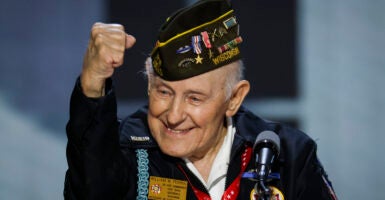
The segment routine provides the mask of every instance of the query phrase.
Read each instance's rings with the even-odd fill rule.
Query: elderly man
[[[122,25],[96,23],[92,28],[90,41],[84,60],[82,73],[76,84],[71,98],[70,117],[67,127],[68,144],[67,149],[68,170],[66,176],[64,195],[66,199],[226,199],[262,199],[267,198],[283,200],[336,199],[335,195],[324,171],[316,155],[316,146],[313,140],[301,132],[278,123],[268,122],[259,118],[241,106],[250,88],[249,82],[243,79],[243,66],[241,60],[239,45],[242,41],[237,20],[231,7],[225,0],[203,0],[177,12],[169,18],[161,28],[158,41],[146,63],[146,71],[148,79],[149,104],[121,121],[116,116],[116,101],[111,79],[114,69],[122,65],[124,51],[134,45],[135,37],[126,34]],[[265,183],[269,188],[266,193],[261,193],[253,180],[241,176],[255,169],[255,160],[252,149],[257,136],[265,130],[276,132],[279,138],[281,151],[278,157],[266,173],[275,173],[275,177],[266,178]]]

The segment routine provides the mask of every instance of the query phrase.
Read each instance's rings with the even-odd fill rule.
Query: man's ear
[[[232,92],[231,96],[229,100],[228,108],[226,112],[226,116],[229,117],[233,116],[237,112],[243,101],[247,95],[250,89],[250,84],[247,80],[243,80],[239,82],[238,83],[234,88]]]

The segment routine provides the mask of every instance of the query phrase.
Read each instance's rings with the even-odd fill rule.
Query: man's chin
[[[180,158],[188,157],[187,156],[187,154],[183,151],[185,151],[185,147],[184,149],[178,149],[170,148],[170,145],[163,145],[165,146],[160,146],[161,151],[165,154],[169,156]]]

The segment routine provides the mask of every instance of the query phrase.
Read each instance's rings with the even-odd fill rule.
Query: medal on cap
[[[227,30],[228,29],[229,29],[237,24],[235,17],[232,17],[228,19],[224,21],[223,20],[223,24]]]
[[[194,53],[199,55],[202,51],[201,44],[200,46],[201,36],[199,35],[195,36],[192,36],[192,45],[191,45],[193,49]]]
[[[191,45],[195,54],[197,54],[197,57],[195,58],[196,62],[194,63],[198,64],[202,64],[202,62],[203,58],[201,57],[200,56],[201,52],[202,54],[202,49],[200,44],[201,40],[201,36],[199,35],[195,35],[197,36],[192,36],[192,45]]]
[[[181,54],[189,52],[192,48],[192,47],[188,45],[184,45],[186,46],[181,47],[178,49],[177,49],[176,53],[179,54]]]
[[[209,51],[209,58],[211,59],[213,56],[213,54],[211,50],[212,46],[210,40],[209,35],[207,31],[203,31],[205,32],[201,32],[202,39],[205,46]]]
[[[277,188],[273,186],[270,186],[271,194],[270,200],[284,200],[284,197],[282,192]],[[250,194],[250,200],[258,200],[258,196],[255,190],[256,189],[253,189]]]
[[[202,62],[203,58],[201,57],[200,57],[199,53],[195,59],[195,63],[198,64],[202,64]]]
[[[203,31],[205,32],[201,32],[202,39],[205,46],[205,47],[209,49],[212,48],[210,41],[209,36],[207,31]]]
[[[223,45],[217,48],[219,52],[219,53],[223,53],[223,52],[227,51],[227,50],[235,47],[242,42],[242,40],[241,36],[238,36],[238,37]]]

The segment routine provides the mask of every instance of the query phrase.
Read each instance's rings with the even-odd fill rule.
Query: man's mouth
[[[179,134],[186,133],[192,129],[175,129],[167,128],[167,131],[175,134]]]

